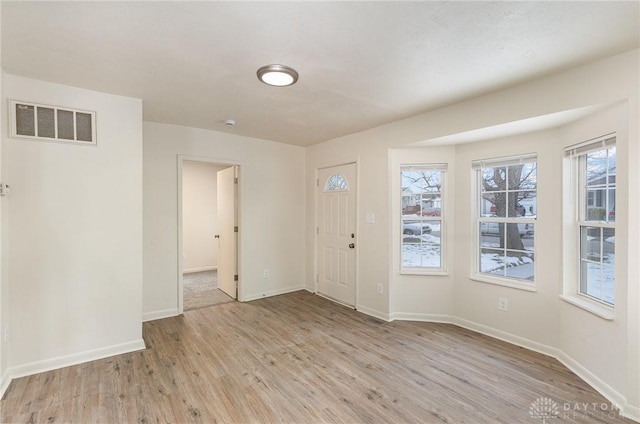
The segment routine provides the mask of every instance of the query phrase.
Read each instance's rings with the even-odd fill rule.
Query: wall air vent
[[[96,145],[96,127],[95,122],[96,112],[18,101],[10,100],[11,122],[11,136],[17,138],[28,138],[40,140],[59,141],[93,145]]]

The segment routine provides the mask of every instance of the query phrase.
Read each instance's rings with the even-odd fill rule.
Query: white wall
[[[315,171],[320,165],[339,163],[352,158],[358,158],[360,178],[359,193],[358,310],[383,318],[439,320],[451,315],[451,321],[558,357],[613,401],[622,403],[626,413],[640,418],[640,357],[638,348],[640,336],[640,290],[637,277],[640,273],[640,220],[637,212],[640,208],[639,82],[639,54],[636,50],[444,108],[309,147],[307,151],[307,285],[313,287],[315,255]],[[420,159],[432,157],[447,158],[455,169],[455,202],[452,275],[445,277],[420,277],[400,275],[397,271],[397,220],[399,209],[394,192],[394,168],[412,152],[403,150],[418,145],[429,146],[429,140],[447,136],[463,139],[462,133],[597,105],[603,107],[621,102],[627,105],[628,144],[625,157],[628,161],[627,211],[635,215],[626,222],[628,261],[620,265],[619,284],[627,289],[619,293],[616,320],[611,324],[601,322],[591,327],[593,331],[586,332],[582,324],[600,319],[560,300],[562,279],[561,220],[553,203],[561,202],[562,147],[570,143],[561,136],[563,129],[555,128],[506,139],[456,146],[454,154],[439,147],[425,147]],[[470,281],[471,230],[469,198],[471,187],[470,160],[479,158],[537,151],[545,172],[539,174],[540,191],[546,193],[540,200],[537,231],[539,289],[534,293]],[[506,315],[497,310],[497,297],[509,297],[510,311]],[[376,212],[376,224],[364,224],[365,212]],[[385,287],[384,295],[376,294],[376,284],[382,282]]]
[[[177,155],[205,158],[217,163],[234,163],[240,165],[239,206],[239,250],[239,299],[245,301],[304,288],[305,263],[304,242],[305,221],[304,206],[305,193],[304,180],[305,148],[211,131],[178,126],[144,122],[144,318],[149,319],[178,314],[177,185]],[[263,269],[270,269],[270,279],[263,278]]]
[[[6,132],[2,134],[4,152],[10,160],[5,163],[7,180],[12,190],[10,196],[2,201],[9,204],[8,261],[10,336],[8,354],[8,366],[12,377],[143,348],[142,332],[142,104],[140,100],[99,93],[10,75],[5,76],[2,103],[7,104],[8,98],[96,111],[97,146],[7,138]],[[9,121],[5,110],[3,122]]]
[[[182,211],[183,229],[183,239],[184,273],[216,269],[218,260],[218,252],[219,242],[214,236],[217,232],[217,172],[229,166],[227,165],[218,165],[207,162],[183,161],[182,191],[183,205]]]

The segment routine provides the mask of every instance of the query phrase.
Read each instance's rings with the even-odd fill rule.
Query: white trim
[[[537,292],[537,288],[534,282],[526,283],[527,280],[519,280],[503,277],[495,276],[497,277],[492,277],[487,274],[478,274],[480,273],[469,276],[471,280],[484,283],[497,285],[506,287],[528,291],[533,292]]]
[[[585,155],[590,152],[605,149],[616,145],[617,137],[617,133],[613,132],[606,135],[572,145],[565,147],[565,155],[572,158],[578,156]]]
[[[506,332],[499,330],[458,317],[453,317],[453,324],[463,328],[495,338],[499,340],[537,352],[549,356],[556,358],[559,352],[559,349],[540,343]]]
[[[269,297],[285,294],[302,290],[310,290],[305,286],[300,285],[298,286],[293,286],[285,288],[266,291],[266,292],[250,294],[243,297],[240,301],[247,302]]]
[[[397,312],[391,314],[391,321],[397,320],[400,321],[408,321],[425,322],[436,323],[453,324],[454,317],[450,315],[442,314],[429,314],[413,313]]]
[[[177,308],[168,309],[144,313],[143,316],[143,322],[145,322],[177,316],[181,314]]]
[[[615,312],[613,308],[604,305],[599,302],[586,299],[584,296],[567,294],[566,296],[565,294],[559,296],[561,300],[571,304],[602,318],[606,320],[615,320]]]
[[[388,322],[392,321],[392,320],[389,314],[370,308],[360,305],[356,305],[355,310],[362,313],[370,316]]]
[[[640,423],[640,407],[631,405],[629,403],[625,403],[625,404],[620,410],[620,414],[621,416],[635,421]]]
[[[65,367],[93,361],[105,358],[146,349],[145,342],[141,339],[129,342],[100,348],[43,360],[12,367],[7,371],[12,379],[18,378]]]
[[[2,399],[11,382],[12,382],[12,378],[11,378],[8,370],[7,369],[0,379],[0,399]]]
[[[472,161],[472,169],[477,170],[481,169],[488,165],[493,168],[498,167],[513,165],[523,164],[528,163],[537,162],[537,153],[527,153],[523,154],[520,154],[509,156],[475,160]]]
[[[183,276],[184,272],[183,255],[184,251],[183,240],[183,212],[182,208],[183,188],[183,164],[185,161],[202,162],[218,165],[222,165],[235,166],[238,174],[237,197],[237,224],[239,228],[236,250],[237,254],[237,273],[239,277],[242,273],[241,250],[242,218],[242,214],[241,201],[242,197],[241,168],[245,162],[242,161],[205,157],[178,154],[176,157],[177,165],[177,253],[177,305],[178,315],[184,313],[184,285]],[[237,301],[245,301],[242,291],[242,279],[239,278],[237,282]]]
[[[193,273],[197,272],[212,271],[217,270],[217,266],[208,266],[206,267],[192,268],[183,270],[183,274]]]
[[[626,398],[590,371],[568,355],[559,350],[555,358],[592,387],[621,411],[621,415],[628,406]]]

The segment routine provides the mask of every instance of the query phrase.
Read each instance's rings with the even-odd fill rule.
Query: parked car
[[[480,226],[482,235],[499,235],[499,227],[498,223],[492,222],[485,222]],[[521,237],[532,237],[534,234],[534,228],[533,224],[524,223],[522,224],[517,224],[519,232]]]
[[[429,224],[421,222],[403,222],[403,234],[408,235],[414,235],[429,234],[433,231]]]

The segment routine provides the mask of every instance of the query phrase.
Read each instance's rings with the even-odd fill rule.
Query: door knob
[[[355,244],[353,243],[351,243],[347,246],[352,249],[355,248]]]

